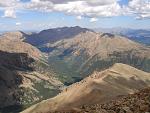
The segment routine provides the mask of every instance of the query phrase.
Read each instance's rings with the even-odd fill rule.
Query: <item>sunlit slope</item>
[[[134,92],[145,87],[146,87],[150,86],[150,73],[147,73],[125,64],[117,63],[110,68],[100,72],[95,72],[90,76],[81,81],[70,86],[61,93],[55,97],[41,102],[40,103],[35,105],[24,111],[21,113],[41,113],[39,112],[45,113],[55,111],[64,111],[76,108],[86,104],[90,104],[101,103],[109,101],[120,95],[126,95]]]

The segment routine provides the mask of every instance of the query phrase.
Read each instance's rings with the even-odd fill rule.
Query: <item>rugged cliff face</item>
[[[23,92],[19,87],[23,82],[23,76],[18,72],[20,71],[24,71],[28,70],[30,71],[34,69],[29,65],[35,60],[33,59],[28,57],[28,55],[24,53],[11,53],[0,51],[0,85],[1,83],[0,88],[1,92],[0,93],[0,107],[2,108],[7,106],[16,104],[20,104],[20,97],[23,96]]]
[[[53,96],[60,92],[61,89],[60,89],[63,85],[61,82],[52,75],[50,73],[49,75],[43,72],[42,73],[41,75],[40,70],[36,69],[37,67],[44,68],[39,66],[38,66],[36,62],[33,58],[29,57],[29,55],[25,53],[11,53],[0,51],[0,91],[1,89],[0,96],[0,108],[17,105],[28,105],[38,101],[42,99],[45,99]]]

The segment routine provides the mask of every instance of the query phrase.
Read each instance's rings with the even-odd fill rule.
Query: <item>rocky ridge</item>
[[[121,95],[133,94],[134,93],[139,90],[150,86],[150,73],[147,73],[130,66],[123,64],[118,63],[120,64],[116,64],[110,68],[100,72],[96,72],[94,73],[90,76],[79,82],[72,85],[67,88],[61,93],[56,96],[56,97],[46,100],[43,101],[37,104],[32,106],[26,110],[21,113],[35,113],[40,112],[45,113],[57,111],[62,111],[66,112],[73,109],[78,109],[80,106],[85,105],[89,105],[93,104],[109,102],[111,100],[116,98]]]

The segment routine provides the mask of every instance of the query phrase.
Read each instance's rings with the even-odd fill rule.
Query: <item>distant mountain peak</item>
[[[1,35],[1,37],[4,37],[11,40],[24,40],[26,36],[26,34],[24,32],[20,31],[14,31],[12,32],[7,32]]]
[[[11,32],[3,33],[5,34],[1,35],[0,42],[0,50],[12,53],[28,53],[29,56],[33,58],[38,59],[42,56],[42,53],[35,47],[30,44],[29,44],[25,42],[24,41],[26,37],[25,34],[26,36],[26,34],[20,31],[15,31],[17,32]]]
[[[89,29],[85,28],[84,28],[77,26],[74,27],[65,27],[53,28],[44,30],[36,34],[31,35],[27,37],[26,42],[30,43],[31,44],[36,46],[40,46],[45,44],[55,42],[59,40],[72,38],[73,37],[81,33],[85,33],[86,31],[90,31],[95,32]]]
[[[114,34],[108,33],[104,33],[100,36],[103,37],[114,38],[116,36]]]
[[[60,30],[78,30],[76,29],[80,30],[87,31],[91,31],[95,32],[92,30],[87,28],[83,28],[79,26],[75,26],[69,27],[66,26],[64,27],[52,28],[43,30],[39,32],[48,31],[54,30],[53,31],[57,30],[55,31]]]
[[[150,30],[148,29],[139,29],[125,28],[117,27],[119,28],[98,28],[94,30],[98,32],[112,33],[117,35],[121,35],[126,37],[137,42],[144,43],[142,44],[150,45]]]

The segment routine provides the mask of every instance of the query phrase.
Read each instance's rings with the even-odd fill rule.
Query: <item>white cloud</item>
[[[77,16],[76,18],[79,20],[83,19],[82,18],[82,16]]]
[[[107,5],[112,4],[117,2],[119,0],[87,0],[88,5],[89,4],[94,5]],[[86,1],[86,0],[85,0],[85,1]]]
[[[31,0],[31,2],[40,2],[40,0]]]
[[[57,11],[64,12],[68,14],[81,15],[87,17],[107,17],[116,16],[121,14],[121,8],[117,2],[113,2],[111,5],[108,1],[108,4],[106,4],[107,2],[102,3],[98,2],[97,6],[96,4],[94,6],[90,4],[96,3],[96,2],[79,1],[73,1],[75,2],[70,2],[62,4],[55,4],[54,6],[54,10]]]
[[[21,5],[19,1],[21,0],[0,0],[0,10],[3,10],[4,11],[4,15],[2,17],[12,18],[16,18],[16,9],[20,7]]]
[[[81,19],[81,17],[99,18],[100,17],[110,17],[124,15],[132,15],[136,17],[137,18],[150,18],[150,0],[129,0],[129,2],[127,6],[120,6],[120,4],[118,2],[122,0],[32,0],[28,2],[24,3],[19,0],[0,0],[0,10],[1,8],[7,13],[3,16],[6,17],[15,17],[15,11],[20,10],[33,10],[45,12],[52,12],[52,11],[56,12],[60,12],[71,15],[74,15],[78,18],[76,19]],[[14,9],[11,13],[10,9]]]
[[[30,0],[32,1],[28,3],[23,6],[24,8],[30,10],[34,10],[46,12],[51,12],[53,8],[53,6],[52,2],[48,1],[34,0]]]
[[[90,22],[95,22],[99,20],[96,18],[92,18],[91,17]]]
[[[40,0],[43,1],[49,1],[55,4],[65,4],[69,2],[74,2],[81,1],[89,3],[87,4],[99,5],[97,4],[102,5],[111,4],[119,0]]]
[[[0,7],[16,7],[18,5],[19,1],[20,0],[0,0]]]
[[[150,18],[150,0],[132,0],[129,2],[128,9],[130,14],[133,14],[137,17],[135,18],[141,19],[146,18]]]
[[[17,21],[16,26],[20,26],[21,24],[22,23],[18,22]]]
[[[5,9],[4,14],[2,17],[11,18],[16,18],[16,14],[14,9],[12,8],[7,8],[9,9]]]

